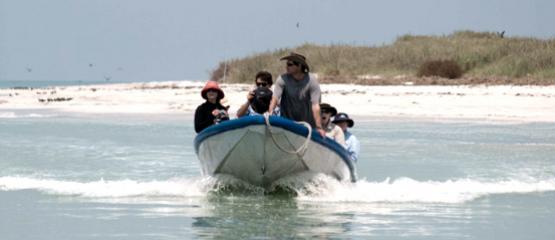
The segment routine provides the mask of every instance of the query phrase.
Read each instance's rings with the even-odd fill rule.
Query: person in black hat
[[[332,123],[331,118],[337,114],[337,110],[332,106],[331,105],[326,103],[322,103],[321,105],[320,103],[321,115],[321,121],[323,128],[326,133],[326,136],[334,140],[338,143],[344,147],[346,146],[344,133],[341,128]]]
[[[338,113],[334,118],[332,122],[341,128],[345,135],[346,149],[349,151],[351,159],[355,162],[359,161],[358,160],[360,149],[360,143],[356,137],[350,132],[349,133],[348,128],[352,128],[354,125],[354,121],[351,119],[349,117],[346,113]]]
[[[279,60],[286,61],[286,73],[279,76],[274,85],[274,91],[269,110],[272,113],[279,103],[280,111],[281,116],[297,121],[303,121],[308,123],[317,130],[320,135],[324,138],[325,132],[321,123],[320,108],[321,92],[319,83],[315,75],[309,73],[310,69],[304,56],[300,54],[293,52]]]
[[[262,114],[268,110],[270,102],[272,98],[272,94],[271,87],[273,83],[272,77],[271,73],[265,71],[261,71],[256,74],[255,79],[255,83],[256,87],[250,91],[247,95],[247,101],[238,109],[237,113],[237,117],[247,116],[258,115]]]

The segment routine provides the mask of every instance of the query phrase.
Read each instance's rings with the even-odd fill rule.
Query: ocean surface
[[[341,183],[320,175],[309,185],[297,189],[297,195],[278,194],[268,195],[259,189],[251,188],[235,191],[218,188],[220,181],[202,175],[193,147],[194,132],[191,114],[176,115],[87,115],[27,110],[0,110],[0,240],[23,239],[303,239],[307,238],[330,239],[555,239],[555,123],[531,123],[527,124],[447,121],[439,122],[410,119],[385,119],[357,120],[353,131],[360,141],[362,150],[357,169],[360,180],[356,183]]]
[[[90,81],[74,80],[75,81],[67,80],[49,80],[51,81],[45,80],[0,80],[0,89],[4,89],[13,88],[17,89],[26,88],[45,88],[52,87],[75,86],[90,85],[107,84],[130,83],[137,83],[136,81],[114,80],[108,80],[110,81],[102,80]]]
[[[0,80],[0,89],[3,88],[42,88],[47,87],[64,86],[85,85],[100,84],[113,83],[115,82],[99,81],[56,81],[24,80]]]

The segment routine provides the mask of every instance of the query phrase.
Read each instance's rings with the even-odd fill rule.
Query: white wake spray
[[[526,193],[555,191],[555,179],[532,181],[510,180],[494,182],[487,182],[469,179],[463,179],[443,181],[418,181],[408,178],[402,178],[393,180],[387,179],[381,182],[372,182],[365,180],[361,180],[355,183],[342,183],[323,175],[312,176],[307,182],[306,177],[299,177],[289,178],[279,182],[279,185],[297,191],[297,199],[303,201],[329,202],[394,203],[412,202],[433,203],[460,203],[470,201],[480,197],[495,194]],[[225,184],[225,180],[206,177],[202,178],[173,179],[161,181],[142,181],[127,180],[107,181],[103,180],[88,182],[83,182],[6,176],[8,177],[0,177],[0,191],[35,190],[49,194],[98,198],[156,197],[202,197],[217,188]],[[260,194],[260,191],[254,191],[253,194]],[[230,180],[228,184],[235,185]]]
[[[382,182],[370,182],[365,180],[361,180],[355,183],[340,183],[325,176],[319,176],[315,182],[305,186],[303,191],[300,191],[299,199],[310,201],[351,202],[377,203],[382,202],[390,202],[394,203],[405,202],[446,203],[460,203],[470,201],[484,196],[496,194],[525,193],[555,191],[555,179],[537,181],[535,182],[526,182],[518,180],[510,180],[494,182],[487,182],[468,179],[464,179],[441,181],[418,181],[408,178],[401,178],[393,180],[387,179]]]
[[[175,179],[164,181],[150,181],[144,182],[129,180],[106,181],[102,179],[98,181],[88,182],[65,181],[59,180],[29,178],[25,177],[0,177],[0,190],[4,191],[27,190],[37,190],[48,194],[61,195],[91,197],[103,197],[101,198],[111,197],[115,198],[122,197],[144,196],[147,197],[157,197],[176,196],[181,197],[204,196],[212,184],[210,179],[203,178],[193,179]]]

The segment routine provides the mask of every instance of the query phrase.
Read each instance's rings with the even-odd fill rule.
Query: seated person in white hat
[[[333,123],[334,123],[341,128],[344,133],[347,151],[350,153],[351,159],[355,162],[359,161],[358,160],[360,149],[360,143],[356,137],[350,132],[349,132],[347,128],[352,128],[354,125],[354,121],[351,119],[349,117],[346,113],[338,113],[334,118]]]

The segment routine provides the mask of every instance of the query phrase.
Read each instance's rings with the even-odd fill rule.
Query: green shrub
[[[428,61],[421,65],[416,76],[420,77],[427,76],[425,77],[431,76],[435,76],[452,79],[460,78],[462,75],[462,70],[456,62],[452,60],[431,60],[433,61]]]
[[[397,83],[393,78],[400,75],[415,76],[427,61],[435,59],[450,59],[456,62],[465,77],[474,79],[493,78],[501,79],[510,78],[532,77],[543,78],[547,83],[551,79],[555,79],[555,38],[549,39],[542,39],[515,37],[501,37],[500,33],[486,32],[459,31],[445,36],[421,36],[405,35],[398,37],[394,43],[377,46],[368,46],[341,44],[317,45],[308,43],[292,48],[284,48],[257,54],[238,59],[227,60],[226,82],[252,82],[254,75],[261,70],[270,71],[275,77],[285,71],[283,62],[278,60],[292,51],[301,53],[306,56],[312,72],[319,74],[321,79],[327,79],[331,82],[347,81],[360,82],[366,84],[374,84],[375,80],[356,80],[363,76],[383,76],[384,82]],[[219,79],[223,78],[224,63],[220,63],[212,72],[212,79]]]

